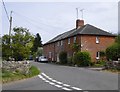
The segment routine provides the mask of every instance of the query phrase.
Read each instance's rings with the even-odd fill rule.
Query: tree
[[[38,47],[42,47],[42,43],[41,38],[39,34],[40,33],[37,33],[34,39],[33,44],[32,51],[33,53],[37,52],[38,48]]]
[[[9,39],[9,35],[5,35],[3,36],[2,37],[2,54],[3,60],[6,59],[4,60],[9,60],[9,57],[12,56],[12,50],[10,48]]]
[[[2,45],[3,51],[2,51],[4,59],[7,60],[9,60],[9,57],[11,57],[15,59],[17,61],[25,59],[29,57],[31,48],[32,46],[34,37],[30,33],[28,29],[20,27],[15,27],[14,29],[13,27],[13,32],[15,33],[11,34],[11,41],[9,44],[9,36],[7,35],[5,35],[1,38],[3,38]]]
[[[106,49],[106,53],[107,59],[114,60],[118,60],[119,57],[120,59],[120,44],[116,43],[114,43],[114,44]]]
[[[119,44],[120,44],[120,33],[116,38],[115,42]]]
[[[115,43],[107,48],[106,51],[106,53],[107,59],[114,60],[118,60],[119,57],[120,59],[120,36],[119,34],[116,38]]]
[[[72,49],[76,52],[80,51],[79,50],[79,44],[75,43],[72,45]]]

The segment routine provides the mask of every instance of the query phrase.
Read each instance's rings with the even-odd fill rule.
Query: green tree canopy
[[[39,34],[40,33],[37,33],[33,42],[32,52],[34,53],[37,52],[38,48],[38,47],[42,47],[42,43],[41,38]]]
[[[120,36],[119,34],[116,38],[115,43],[107,48],[106,51],[106,53],[107,59],[114,60],[118,60],[119,57],[120,59]]]
[[[4,35],[2,38],[2,48],[3,58],[7,60],[9,60],[9,57],[13,58],[17,61],[25,59],[29,57],[31,51],[30,51],[32,47],[34,38],[32,34],[30,33],[28,29],[20,27],[15,27],[14,29],[13,27],[13,32],[15,33],[11,34],[11,41],[9,44],[9,35]]]

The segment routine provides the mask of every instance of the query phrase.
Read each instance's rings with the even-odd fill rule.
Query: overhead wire
[[[2,1],[2,2],[4,9],[5,10],[8,21],[10,22],[9,17],[5,4],[3,0]]]

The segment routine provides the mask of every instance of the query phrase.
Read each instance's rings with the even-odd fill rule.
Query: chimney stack
[[[83,26],[84,26],[84,20],[77,19],[76,22],[76,29],[78,29]]]

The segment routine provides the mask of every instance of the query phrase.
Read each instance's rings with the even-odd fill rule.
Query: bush
[[[69,57],[67,60],[67,64],[70,65],[74,65],[73,61],[73,57]]]
[[[63,51],[61,53],[60,51],[59,57],[60,63],[63,64],[67,64],[67,52]]]
[[[76,66],[89,66],[91,61],[91,58],[89,53],[87,52],[78,52],[77,54],[76,52],[73,58],[74,63],[78,65]]]
[[[106,53],[107,59],[114,60],[118,60],[118,59],[120,56],[120,44],[116,43],[106,49]]]

